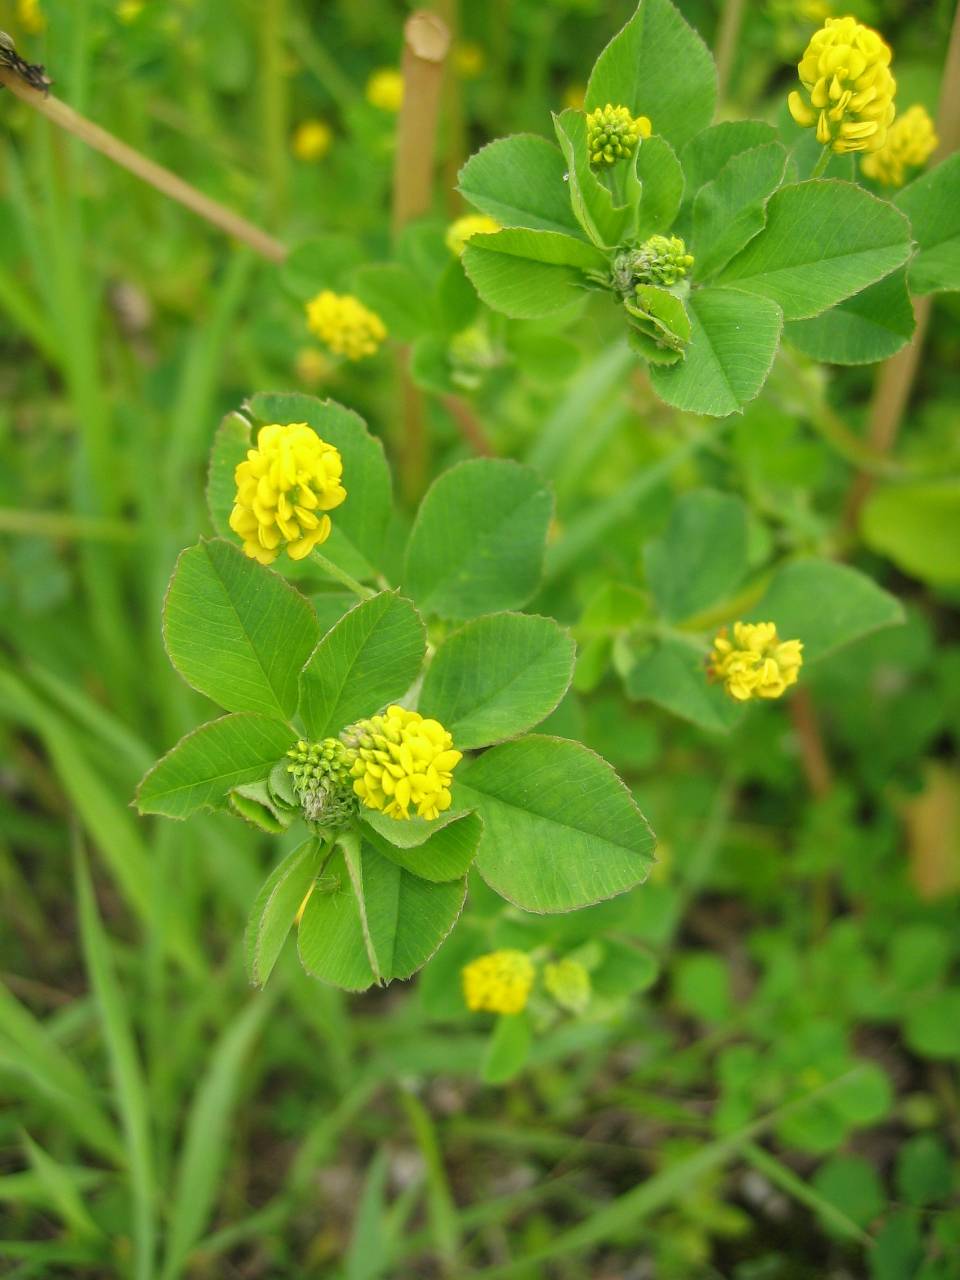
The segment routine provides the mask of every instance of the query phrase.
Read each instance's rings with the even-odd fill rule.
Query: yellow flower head
[[[382,714],[361,721],[343,734],[343,741],[357,752],[352,769],[353,788],[363,805],[398,819],[409,819],[411,805],[422,819],[434,820],[451,805],[452,772],[462,757],[462,753],[454,749],[451,735],[438,721],[424,718],[417,712],[393,705]]]
[[[518,950],[503,949],[480,956],[465,966],[462,971],[463,990],[466,1003],[471,1012],[489,1012],[501,1014],[517,1014],[524,1011],[535,976],[534,965],[527,954]]]
[[[344,356],[351,361],[374,355],[387,335],[386,327],[380,317],[351,295],[339,295],[330,290],[324,290],[307,303],[306,309],[308,329],[335,354]]]
[[[589,1003],[591,992],[591,983],[588,971],[576,960],[566,958],[553,963],[549,963],[544,967],[543,976],[545,989],[561,1007],[573,1013],[581,1013]]]
[[[923,166],[940,143],[933,122],[923,106],[914,105],[896,119],[888,131],[886,143],[883,147],[865,156],[861,163],[861,170],[864,175],[886,186],[899,187],[906,181],[908,169]]]
[[[290,559],[301,560],[330,535],[331,521],[326,512],[340,505],[347,496],[341,482],[342,462],[338,449],[322,440],[313,429],[303,423],[285,425],[271,424],[259,429],[256,448],[249,449],[246,460],[238,464],[234,473],[238,491],[228,524],[243,540],[245,554],[265,565],[274,562],[283,543]]]
[[[292,144],[295,155],[304,162],[316,162],[326,155],[332,144],[333,132],[329,124],[319,119],[310,119],[301,123],[295,131]]]
[[[475,79],[481,75],[484,69],[486,60],[483,48],[474,42],[462,42],[455,45],[452,54],[452,63],[457,75],[464,79]]]
[[[125,24],[131,24],[139,17],[145,6],[145,0],[119,0],[116,7],[116,13],[119,20]]]
[[[306,386],[312,388],[317,386],[333,373],[334,366],[330,359],[325,353],[314,347],[303,347],[296,353],[295,362],[296,377]]]
[[[746,701],[752,698],[778,698],[791,686],[797,682],[799,670],[802,665],[802,642],[795,640],[780,642],[775,623],[746,623],[737,621],[733,626],[733,641],[728,637],[726,627],[716,636],[709,660],[709,671],[713,678],[722,681],[728,694],[739,701]]]
[[[36,35],[41,34],[46,28],[47,22],[38,0],[17,0],[17,17],[20,25],[27,34]]]
[[[457,219],[448,226],[445,236],[445,242],[449,250],[458,256],[462,254],[466,244],[472,236],[479,234],[491,234],[501,230],[501,225],[493,218],[484,214],[467,214]]]
[[[626,106],[614,106],[609,103],[587,114],[587,145],[591,162],[595,166],[612,165],[631,153],[639,140],[650,136],[652,128],[649,118],[642,116],[634,118]]]
[[[814,34],[798,66],[798,74],[805,93],[794,91],[789,95],[788,104],[793,119],[803,127],[816,127],[817,140],[837,153],[879,150],[886,142],[888,128],[894,119],[896,83],[890,71],[891,49],[877,32],[848,17],[827,19],[823,27]]]
[[[371,73],[366,86],[366,98],[369,103],[380,110],[394,114],[399,112],[403,103],[404,85],[402,73],[394,68],[381,68]]]

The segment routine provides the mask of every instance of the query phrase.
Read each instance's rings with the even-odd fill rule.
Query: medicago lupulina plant
[[[253,396],[243,413],[226,418],[213,448],[208,491],[211,518],[218,535],[182,552],[164,607],[164,638],[171,661],[185,680],[228,712],[185,737],[145,777],[137,794],[140,811],[183,819],[203,808],[226,809],[272,833],[302,828],[304,838],[276,867],[254,905],[246,945],[251,980],[265,982],[295,921],[304,968],[325,981],[353,991],[413,974],[437,949],[460,915],[471,864],[495,892],[528,912],[567,912],[619,894],[645,880],[655,838],[627,789],[607,762],[575,741],[530,732],[556,708],[572,681],[575,643],[553,620],[517,612],[538,588],[553,497],[532,469],[507,460],[478,459],[455,466],[437,479],[419,506],[394,587],[387,582],[392,504],[390,473],[381,447],[357,415],[334,403],[295,394]],[[276,570],[298,575],[303,591]],[[331,577],[348,589],[330,592]]]
[[[501,228],[470,236],[462,262],[481,299],[493,310],[520,320],[577,314],[587,290],[601,290],[620,310],[635,353],[647,363],[653,389],[666,403],[683,410],[720,417],[740,411],[764,386],[782,339],[818,359],[861,364],[885,358],[907,341],[914,326],[908,291],[918,294],[956,287],[957,265],[942,249],[949,204],[960,192],[960,170],[956,156],[907,187],[892,203],[876,194],[903,183],[934,150],[936,137],[922,107],[895,121],[891,50],[877,33],[850,18],[830,19],[812,38],[798,68],[799,86],[785,103],[779,128],[757,119],[713,124],[717,78],[710,52],[669,0],[643,0],[635,15],[599,56],[588,82],[583,110],[569,108],[554,116],[557,143],[529,133],[495,140],[471,157],[460,172],[460,193]]]

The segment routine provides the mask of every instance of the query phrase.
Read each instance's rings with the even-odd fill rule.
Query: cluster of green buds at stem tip
[[[346,825],[356,811],[357,803],[353,792],[351,772],[354,756],[339,739],[327,738],[320,742],[310,743],[300,740],[287,754],[292,762],[286,768],[292,776],[293,787],[307,821],[326,827],[337,828]]]
[[[615,288],[624,295],[629,294],[636,285],[651,284],[670,287],[685,278],[694,261],[693,256],[687,252],[684,241],[676,236],[654,235],[638,247],[619,254],[614,262],[613,275]]]
[[[598,167],[612,165],[631,154],[640,139],[649,137],[651,133],[651,121],[645,116],[633,117],[627,107],[621,105],[615,106],[608,104],[587,114],[587,145],[591,164]]]

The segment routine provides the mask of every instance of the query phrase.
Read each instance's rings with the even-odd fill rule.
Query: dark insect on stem
[[[26,83],[47,95],[52,82],[42,65],[28,63],[18,54],[13,40],[6,32],[0,31],[0,67],[8,68],[16,74]]]

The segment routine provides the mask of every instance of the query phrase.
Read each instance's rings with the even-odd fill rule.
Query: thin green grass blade
[[[99,1010],[110,1063],[117,1105],[122,1121],[127,1147],[133,1204],[134,1280],[152,1280],[156,1242],[155,1197],[151,1131],[146,1091],[124,994],[115,973],[108,939],[101,922],[85,857],[77,837],[74,843],[74,862],[81,932],[86,965]]]
[[[799,1203],[812,1210],[836,1229],[841,1235],[869,1248],[873,1243],[872,1238],[840,1209],[781,1162],[757,1144],[747,1143],[743,1149],[743,1155],[758,1171]]]
[[[457,1212],[443,1163],[440,1143],[430,1115],[417,1097],[404,1088],[399,1095],[409,1120],[426,1166],[429,1218],[436,1251],[450,1273],[455,1274],[462,1268],[460,1261],[460,1236]]]
[[[48,1198],[50,1204],[75,1235],[81,1239],[102,1238],[102,1233],[86,1208],[76,1183],[67,1168],[54,1159],[25,1132],[22,1138],[31,1165]]]

